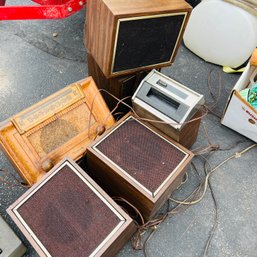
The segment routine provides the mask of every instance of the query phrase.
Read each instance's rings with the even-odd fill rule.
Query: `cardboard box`
[[[250,78],[253,73],[257,67],[257,49],[255,49],[249,63],[233,89],[232,90],[227,103],[221,123],[226,126],[232,129],[254,141],[257,142],[257,111],[245,100],[244,100],[240,94],[240,91],[246,88],[250,85]]]

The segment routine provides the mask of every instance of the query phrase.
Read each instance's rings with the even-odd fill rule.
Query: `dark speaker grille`
[[[67,166],[65,166],[55,175],[19,208],[18,211],[22,217],[51,255],[55,257],[70,257],[89,256],[95,249],[110,233],[121,221],[84,182]]]
[[[186,154],[156,134],[134,119],[131,118],[126,121],[112,133],[105,138],[97,147],[98,150],[138,181],[142,185],[153,193],[155,192],[164,181],[174,170],[178,166],[185,156]]]
[[[182,26],[185,15],[180,13],[180,15],[161,17],[130,20],[120,22],[114,63],[113,72],[116,72],[141,67],[162,63],[169,62],[171,58],[174,49]]]

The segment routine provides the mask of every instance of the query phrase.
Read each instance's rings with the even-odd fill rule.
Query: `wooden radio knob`
[[[106,129],[104,125],[99,125],[96,130],[96,134],[99,136],[103,134],[104,133]]]
[[[41,166],[44,171],[47,172],[54,167],[54,166],[53,162],[49,159],[48,159],[44,161]]]

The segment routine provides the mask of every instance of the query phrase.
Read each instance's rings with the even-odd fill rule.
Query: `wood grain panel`
[[[187,2],[179,0],[150,0],[152,1],[146,0],[139,0],[141,1],[135,0],[128,1],[126,0],[103,0],[103,1],[106,5],[111,10],[113,14],[118,16],[120,17],[126,15],[134,15],[132,16],[138,15],[142,15],[167,12],[181,10],[185,10],[185,11],[189,9],[189,5]]]
[[[147,71],[140,71],[132,74],[120,76],[115,78],[106,78],[99,66],[91,54],[87,52],[88,70],[88,74],[93,77],[94,80],[100,89],[106,90],[113,95],[119,99],[123,99],[125,97],[131,97],[125,101],[128,105],[132,106],[131,99],[132,96],[139,85],[141,81],[148,73]],[[103,97],[111,111],[116,107],[118,101],[113,97],[107,93],[102,92]],[[119,106],[115,112],[127,113],[130,109],[123,104],[119,104]]]
[[[196,140],[198,135],[199,129],[201,122],[202,111],[198,110],[195,114],[190,120],[195,120],[184,124],[180,130],[178,130],[174,128],[168,124],[162,123],[152,122],[151,124],[158,129],[168,136],[188,149],[192,147]],[[137,105],[136,106],[135,104],[134,109],[139,116],[145,118],[152,120],[158,120],[158,118],[150,113],[145,111],[146,110]]]
[[[86,16],[86,38],[85,36],[86,41],[86,45],[89,52],[94,53],[94,57],[97,62],[103,71],[108,70],[109,62],[108,64],[107,60],[111,60],[112,52],[112,45],[116,27],[115,20],[115,16],[111,12],[111,11],[106,5],[103,1],[99,0],[87,1]]]
[[[134,179],[137,175],[123,169],[112,158],[106,156],[106,152],[101,150],[100,144],[116,133],[120,134],[122,132],[117,132],[121,126],[129,122],[128,118],[132,116],[130,113],[123,118],[110,130],[96,140],[96,141],[89,145],[87,152],[87,159],[88,171],[91,177],[105,190],[112,196],[121,196],[138,208],[146,220],[152,218],[158,211],[168,198],[172,191],[174,191],[180,184],[186,168],[193,157],[193,153],[188,150],[179,144],[170,139],[157,130],[152,126],[146,123],[144,125],[151,130],[154,136],[159,135],[160,145],[171,144],[186,155],[180,160],[183,160],[177,168],[170,171],[170,175],[158,185],[158,189],[154,193],[150,193],[144,188],[145,182],[143,181],[149,181],[151,172],[155,172],[155,168],[148,170],[149,175],[140,182]],[[161,160],[156,157],[156,162],[159,165],[158,172],[162,172],[165,162],[169,159],[162,158]],[[147,156],[145,156],[145,149],[142,144],[142,156],[138,159],[142,158],[142,169],[145,169],[143,163],[147,162]],[[116,155],[115,159],[123,160],[124,156],[120,151],[114,150]],[[128,137],[128,136],[122,134],[120,139],[121,144],[129,138],[133,137],[133,134]],[[137,166],[140,164],[131,162],[131,171],[136,172],[135,165]],[[126,154],[129,155],[134,146],[133,144],[130,148],[126,147]],[[158,151],[162,152],[164,157],[162,149],[152,147],[154,148],[149,149],[151,152]],[[110,144],[110,150],[115,149],[115,140],[111,146]],[[169,151],[164,154],[170,157],[167,158],[175,158],[174,156],[169,156]],[[134,131],[135,135],[136,136],[137,131]],[[136,149],[139,145],[135,145]]]
[[[58,164],[36,184],[31,188],[6,210],[24,234],[41,257],[51,256],[56,257],[61,256],[78,257],[76,256],[114,257],[136,230],[135,226],[132,220],[77,164],[68,157]]]
[[[117,0],[113,1],[109,0],[90,0],[87,2],[86,29],[86,36],[85,34],[86,47],[98,64],[107,79],[108,78],[133,73],[137,71],[168,66],[173,62],[182,39],[182,38],[192,7],[183,0],[157,0],[152,1],[144,0],[139,1],[135,0],[129,1],[123,0],[121,1]],[[184,13],[185,17],[180,33],[178,35],[177,43],[175,44],[173,53],[171,57],[170,61],[160,62],[154,61],[146,66],[138,67],[132,67],[129,69],[116,72],[113,71],[113,64],[116,51],[116,44],[119,30],[117,26],[121,19],[130,18],[134,20],[146,19],[150,16],[165,15],[173,15],[178,13]],[[141,40],[147,42],[150,38],[145,38]],[[128,60],[134,56],[127,56]],[[151,36],[154,37],[154,30]],[[128,37],[129,35],[131,32],[128,32]]]
[[[103,125],[107,128],[113,125],[115,122],[95,83],[91,77],[90,77],[73,84],[63,89],[48,97],[18,114],[8,119],[0,124],[0,145],[8,158],[26,182],[31,185],[35,183],[40,177],[65,156],[70,156],[72,159],[77,160],[84,155],[88,144],[93,140],[96,135],[96,130],[99,125]],[[70,95],[66,93],[75,84],[78,90],[75,94],[82,93],[83,97],[69,105],[69,101],[73,100]],[[24,132],[22,124],[26,124]],[[61,108],[59,108],[64,102],[66,104]],[[20,121],[20,127],[15,120]]]

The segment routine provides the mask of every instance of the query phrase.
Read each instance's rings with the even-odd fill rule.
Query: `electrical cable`
[[[246,152],[250,150],[254,147],[257,146],[257,144],[252,144],[252,145],[246,148],[240,152],[236,152],[236,153],[229,157],[224,160],[212,169],[211,170],[207,175],[204,182],[204,189],[202,194],[199,198],[195,200],[190,202],[178,200],[173,198],[170,198],[170,200],[176,203],[186,205],[193,205],[199,203],[203,198],[206,192],[208,184],[209,179],[212,174],[219,168],[223,165],[227,163],[229,161],[235,158],[238,158]]]

